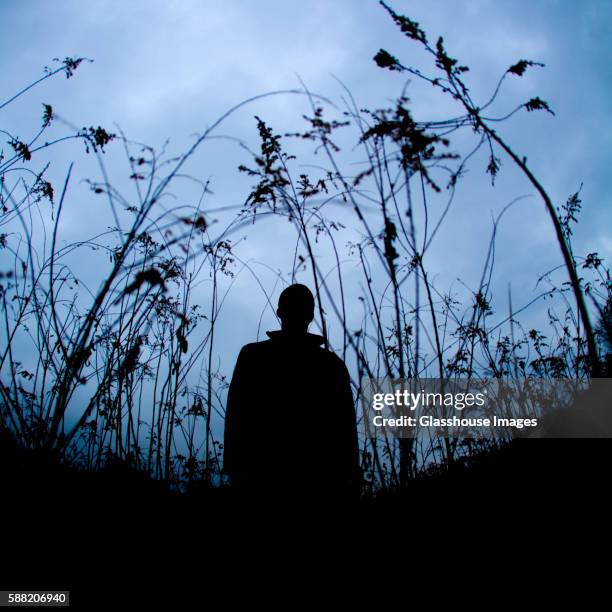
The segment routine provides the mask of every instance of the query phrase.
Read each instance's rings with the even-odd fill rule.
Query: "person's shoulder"
[[[262,341],[249,343],[243,346],[240,352],[240,356],[246,357],[250,357],[258,354],[264,351],[268,350],[271,342],[270,340],[266,340]]]
[[[326,361],[329,366],[335,368],[343,370],[347,370],[346,366],[343,360],[334,352],[330,350],[323,347],[318,347],[318,351],[322,359]]]

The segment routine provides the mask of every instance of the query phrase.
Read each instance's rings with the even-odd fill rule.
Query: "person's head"
[[[305,333],[314,317],[314,297],[310,290],[305,285],[299,284],[293,284],[285,289],[279,297],[277,313],[281,321],[281,326],[284,331],[300,333]]]

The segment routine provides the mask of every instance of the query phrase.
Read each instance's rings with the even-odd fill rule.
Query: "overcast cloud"
[[[362,107],[383,107],[401,92],[405,77],[378,69],[371,58],[382,46],[405,63],[427,66],[417,47],[401,35],[379,3],[369,0],[271,0],[83,1],[5,0],[0,3],[0,96],[3,100],[40,75],[54,57],[86,56],[95,62],[80,67],[73,80],[57,79],[29,92],[19,103],[2,111],[1,123],[24,139],[39,125],[42,102],[51,103],[58,114],[77,125],[120,126],[128,137],[159,147],[169,137],[171,151],[179,153],[226,109],[245,98],[271,90],[298,88],[300,76],[311,90],[337,100],[343,92],[334,77],[342,79]],[[596,252],[608,260],[612,252],[611,194],[607,182],[612,154],[611,107],[612,5],[609,1],[536,0],[431,0],[389,2],[395,9],[416,19],[433,39],[443,34],[449,53],[472,67],[468,80],[476,99],[484,100],[503,72],[521,57],[543,62],[547,67],[508,82],[505,94],[512,104],[498,107],[501,112],[536,95],[548,101],[557,115],[521,113],[499,129],[528,162],[559,205],[582,184],[583,215],[576,234],[577,253]],[[428,263],[443,288],[458,277],[474,287],[493,218],[513,198],[529,195],[509,212],[500,228],[495,282],[504,295],[510,281],[520,303],[533,298],[537,276],[562,263],[549,220],[529,185],[506,164],[494,190],[480,174],[486,163],[483,157],[462,186]],[[265,299],[247,273],[240,278],[226,304],[221,324],[226,331],[217,352],[224,367],[230,369],[240,344],[254,340]],[[248,160],[233,144],[207,145],[194,161],[191,170],[212,183],[211,207],[242,203],[250,183],[236,174],[237,165]],[[61,233],[65,241],[106,222],[90,207],[86,187],[78,180],[95,174],[95,165],[67,147],[53,152],[52,174],[59,183],[70,159],[77,157],[74,187],[66,207]],[[265,274],[263,265],[287,272],[295,237],[289,225],[277,220],[252,232],[238,251],[242,259],[258,261],[268,290],[274,289],[274,274]],[[307,106],[293,96],[278,96],[239,112],[218,132],[235,135],[257,146],[254,113],[260,114],[279,132],[299,128],[298,121]],[[431,89],[414,83],[408,90],[416,119],[423,120],[444,116],[446,108]],[[121,185],[127,168],[119,154],[106,155],[112,177]],[[262,330],[276,326],[272,311],[265,312]]]

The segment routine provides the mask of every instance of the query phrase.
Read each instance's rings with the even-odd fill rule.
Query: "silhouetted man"
[[[277,313],[282,323],[280,331],[268,332],[269,340],[246,345],[239,354],[229,391],[226,413],[224,449],[224,470],[237,490],[254,495],[309,499],[354,497],[359,488],[359,473],[356,422],[348,372],[344,363],[333,353],[322,347],[325,338],[306,332],[314,314],[314,297],[306,286],[294,283],[280,294]]]

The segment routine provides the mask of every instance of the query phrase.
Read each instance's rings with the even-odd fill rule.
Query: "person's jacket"
[[[264,494],[285,494],[337,496],[355,496],[360,478],[355,412],[348,371],[342,360],[321,346],[325,339],[313,334],[290,335],[280,332],[268,332],[269,340],[244,346],[238,357],[229,391],[226,412],[224,446],[224,470],[236,488]]]

